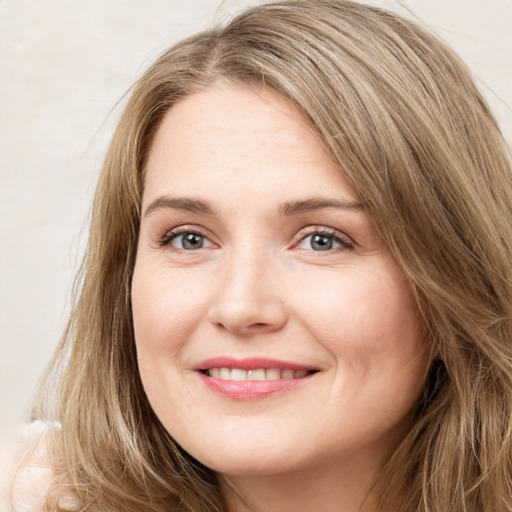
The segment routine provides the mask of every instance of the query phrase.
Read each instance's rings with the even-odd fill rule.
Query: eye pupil
[[[184,249],[197,249],[202,247],[204,242],[203,236],[195,233],[189,233],[182,236],[182,245]]]
[[[333,245],[333,240],[331,236],[317,234],[312,237],[311,243],[311,247],[315,250],[321,251],[330,250]]]

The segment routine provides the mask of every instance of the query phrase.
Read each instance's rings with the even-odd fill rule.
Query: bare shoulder
[[[51,457],[49,449],[49,439],[54,432],[58,430],[58,425],[41,421],[37,421],[23,427],[15,439],[5,443],[0,448],[0,512],[42,512],[44,508],[45,497],[51,484],[53,476]]]

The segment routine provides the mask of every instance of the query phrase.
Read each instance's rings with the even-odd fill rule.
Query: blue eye
[[[297,246],[300,249],[304,249],[317,252],[328,251],[343,248],[348,249],[353,247],[352,243],[349,240],[330,232],[315,232],[317,233],[312,233],[304,237]]]
[[[163,246],[168,244],[177,249],[182,250],[191,251],[212,246],[211,242],[203,235],[199,233],[194,232],[172,233],[171,231],[163,242]]]

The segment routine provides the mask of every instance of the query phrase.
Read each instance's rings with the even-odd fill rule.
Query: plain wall
[[[2,0],[0,4],[0,303],[0,432],[26,421],[29,404],[37,379],[58,341],[66,321],[73,278],[80,262],[87,234],[87,219],[100,166],[123,102],[114,107],[133,82],[158,54],[174,42],[213,23],[246,6],[261,3],[256,1],[178,0],[89,0],[85,3],[62,0]],[[512,85],[512,0],[410,0],[403,3],[454,45],[476,74],[510,141],[512,134]],[[397,7],[392,2],[374,1],[370,3]]]

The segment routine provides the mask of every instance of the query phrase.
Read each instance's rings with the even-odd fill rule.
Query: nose
[[[276,266],[271,257],[259,257],[255,255],[239,254],[226,262],[223,271],[219,276],[219,283],[209,313],[209,319],[215,325],[235,334],[244,335],[275,332],[283,328],[287,321],[287,311],[285,305],[284,291],[281,287]]]

